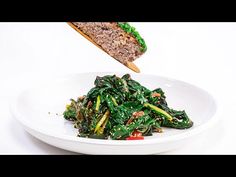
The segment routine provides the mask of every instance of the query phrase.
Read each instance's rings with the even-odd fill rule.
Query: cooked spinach
[[[166,97],[164,92],[160,87],[154,90],[150,90],[131,78],[131,77],[128,73],[121,78],[115,75],[108,75],[101,77],[97,76],[94,82],[94,86],[87,94],[75,100],[71,99],[71,103],[66,108],[63,114],[65,119],[74,122],[76,128],[78,128],[78,136],[83,137],[102,139],[107,139],[109,138],[117,140],[121,140],[135,136],[133,132],[138,132],[143,136],[151,136],[153,132],[162,132],[161,127],[167,127],[179,129],[184,129],[192,127],[193,123],[189,118],[185,111],[175,110],[167,106]]]

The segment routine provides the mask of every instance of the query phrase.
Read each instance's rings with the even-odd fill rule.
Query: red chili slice
[[[126,140],[142,140],[145,138],[143,137],[141,132],[135,130],[132,134],[132,135],[126,138]]]
[[[132,133],[132,136],[137,137],[143,136],[142,135],[142,133],[136,130]]]
[[[144,137],[142,136],[137,137],[129,136],[131,137],[127,137],[126,140],[144,140]]]

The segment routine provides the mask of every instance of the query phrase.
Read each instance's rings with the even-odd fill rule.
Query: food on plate
[[[134,70],[134,71],[139,72],[139,69],[132,62],[142,55],[147,49],[145,41],[135,29],[135,28],[129,25],[129,23],[123,22],[69,22],[70,27],[71,26],[81,34],[96,45],[118,61]]]
[[[108,75],[101,77],[97,76],[94,82],[94,86],[86,95],[80,96],[77,100],[71,99],[69,106],[68,104],[63,114],[66,120],[73,121],[74,125],[78,130],[78,137],[84,137],[102,139],[125,140],[140,140],[144,139],[144,136],[151,136],[154,132],[161,133],[162,131],[162,127],[167,127],[179,129],[186,129],[192,127],[193,123],[183,109],[183,111],[175,110],[169,107],[167,103],[165,94],[161,88],[150,90],[135,80],[134,81],[129,74],[119,77],[115,75]]]

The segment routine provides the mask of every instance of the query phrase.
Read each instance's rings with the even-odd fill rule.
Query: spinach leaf
[[[185,111],[181,111],[175,110],[169,107],[166,100],[166,96],[164,92],[161,88],[150,90],[135,80],[134,81],[128,73],[125,76],[119,77],[115,75],[108,75],[101,77],[97,76],[94,82],[94,87],[89,90],[87,94],[77,99],[77,101],[71,99],[71,103],[67,107],[63,114],[66,120],[74,121],[75,125],[79,132],[78,136],[83,137],[106,139],[110,138],[120,140],[132,136],[134,131],[137,131],[144,136],[151,136],[153,132],[161,132],[161,127],[169,127],[179,129],[184,129],[192,127],[193,123],[189,118]]]

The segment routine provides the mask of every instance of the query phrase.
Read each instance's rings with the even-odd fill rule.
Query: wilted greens
[[[78,130],[78,136],[83,137],[105,139],[111,138],[116,140],[131,139],[142,139],[143,136],[151,136],[153,132],[162,132],[162,127],[169,127],[179,129],[184,129],[189,128],[194,124],[189,118],[185,111],[178,111],[168,107],[165,94],[161,88],[158,88],[154,90],[150,90],[143,86],[138,82],[132,79],[128,73],[121,78],[115,75],[108,75],[101,77],[97,76],[94,83],[95,86],[85,95],[80,97],[76,100],[72,99],[69,105],[68,104],[63,114],[66,120],[73,121],[75,126]]]

